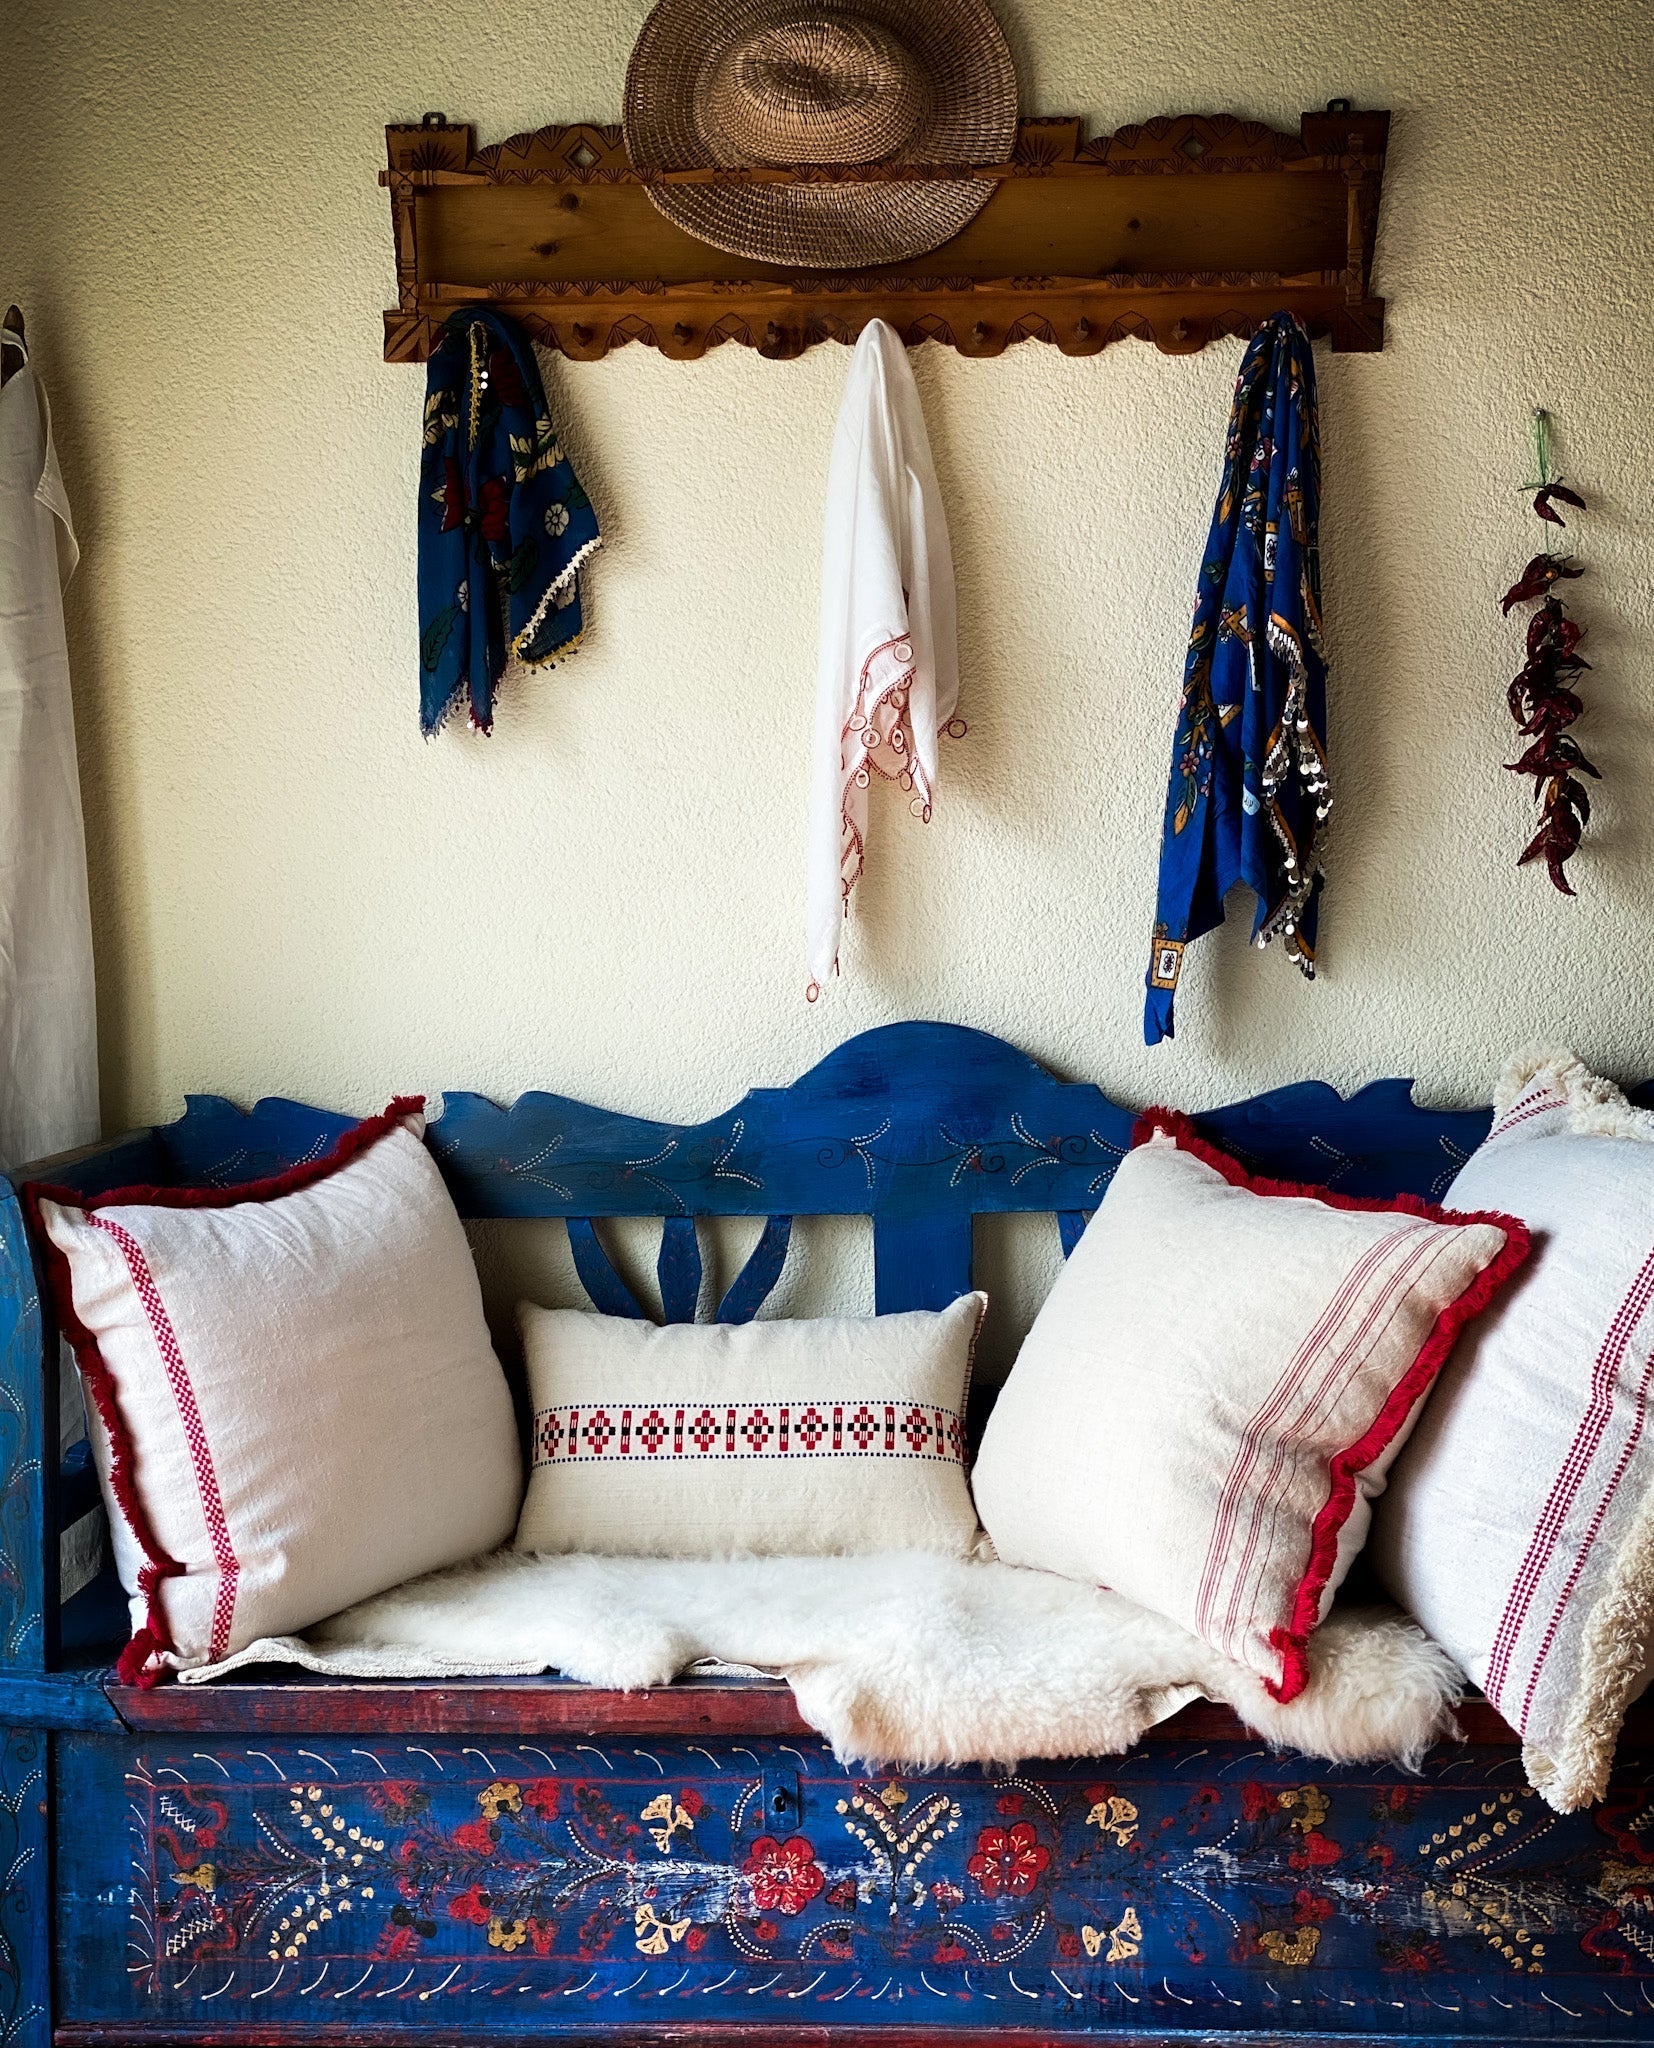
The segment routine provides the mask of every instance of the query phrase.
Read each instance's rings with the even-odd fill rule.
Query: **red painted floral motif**
[[[1034,1824],[1021,1820],[1009,1828],[994,1824],[980,1830],[975,1853],[967,1861],[966,1870],[987,1897],[1028,1895],[1050,1863],[1050,1853],[1038,1840]]]
[[[404,1781],[388,1780],[367,1789],[368,1808],[396,1824],[403,1824],[423,1813],[429,1806],[429,1792],[416,1784]]]
[[[1419,1933],[1398,1939],[1380,1938],[1375,1944],[1383,1969],[1429,1975],[1441,1973],[1447,1967],[1446,1958],[1440,1944]]]
[[[755,1841],[742,1868],[751,1881],[754,1902],[761,1911],[778,1911],[788,1916],[800,1912],[824,1887],[825,1879],[811,1842],[798,1835],[781,1842],[767,1836]]]
[[[1310,1831],[1304,1834],[1300,1849],[1288,1857],[1289,1866],[1297,1871],[1332,1865],[1340,1860],[1341,1848],[1320,1832]]]

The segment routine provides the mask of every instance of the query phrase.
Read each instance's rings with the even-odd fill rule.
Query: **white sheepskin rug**
[[[414,1581],[350,1609],[299,1638],[263,1639],[218,1666],[182,1674],[192,1683],[253,1663],[294,1663],[323,1675],[389,1678],[518,1675],[553,1670],[596,1687],[626,1691],[663,1685],[707,1661],[786,1678],[802,1714],[846,1764],[922,1766],[1122,1753],[1151,1726],[1199,1696],[1226,1703],[1266,1742],[1331,1761],[1391,1761],[1413,1768],[1432,1742],[1459,1735],[1452,1713],[1464,1681],[1443,1652],[1394,1609],[1337,1612],[1310,1640],[1311,1684],[1292,1705],[1276,1705],[1258,1678],[1172,1623],[1119,1596],[1042,1572],[921,1553],[707,1561],[500,1554]]]

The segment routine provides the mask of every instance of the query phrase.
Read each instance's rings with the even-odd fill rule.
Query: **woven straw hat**
[[[624,137],[638,169],[980,164],[1007,161],[1015,139],[1018,91],[1008,45],[985,0],[657,0],[633,51],[625,86]],[[667,217],[713,247],[775,264],[841,268],[899,261],[933,249],[960,231],[984,206],[995,188],[989,182],[931,178],[912,182],[651,184],[648,195]]]

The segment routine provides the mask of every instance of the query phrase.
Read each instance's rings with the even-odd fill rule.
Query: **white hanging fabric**
[[[948,532],[908,353],[890,325],[876,319],[864,327],[853,354],[832,447],[827,491],[807,882],[807,934],[812,1000],[836,968],[841,925],[864,862],[870,776],[880,773],[909,793],[911,812],[928,823],[937,781],[938,732],[953,723],[958,690],[955,584]]]
[[[84,834],[62,600],[80,553],[53,444],[47,395],[28,362],[23,338],[7,330],[0,346],[23,362],[0,387],[0,1160],[9,1168],[92,1141],[99,1135],[94,986]]]

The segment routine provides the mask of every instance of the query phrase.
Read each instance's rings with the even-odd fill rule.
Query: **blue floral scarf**
[[[1223,476],[1196,597],[1165,815],[1144,1027],[1148,1045],[1172,1036],[1174,997],[1185,945],[1223,922],[1225,895],[1243,882],[1257,898],[1252,937],[1261,946],[1280,933],[1289,956],[1313,979],[1320,875],[1318,841],[1330,804],[1325,748],[1325,667],[1321,629],[1318,548],[1320,453],[1314,365],[1308,335],[1293,315],[1276,314],[1252,339],[1239,372],[1229,427]]]
[[[480,731],[492,731],[494,691],[508,659],[541,666],[574,651],[583,623],[577,570],[600,540],[595,513],[558,444],[532,347],[514,323],[480,306],[452,315],[429,359],[420,483],[418,578],[422,730],[428,737],[462,705]]]

